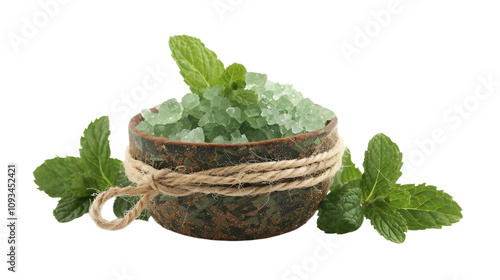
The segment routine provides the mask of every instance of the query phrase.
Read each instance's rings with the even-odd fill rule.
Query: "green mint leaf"
[[[137,203],[141,198],[141,196],[122,196],[116,198],[113,205],[113,211],[117,218],[123,218],[125,214],[137,204]],[[146,209],[141,212],[141,214],[135,219],[141,220],[148,221],[150,215],[147,209]]]
[[[94,187],[96,184],[94,179],[90,177],[86,174],[75,174],[69,177],[70,184],[67,185],[63,198],[70,197],[91,198],[93,194],[99,191]]]
[[[363,206],[362,209],[365,216],[370,219],[371,223],[374,227],[379,233],[381,235],[388,240],[397,243],[403,243],[405,239],[405,233],[407,230],[406,221],[398,211],[391,207],[384,201],[379,198],[371,203]]]
[[[343,233],[356,230],[361,221],[354,219],[366,217],[380,234],[388,240],[397,243],[404,242],[407,230],[420,230],[430,228],[439,228],[458,222],[462,217],[461,208],[448,193],[438,190],[434,186],[420,185],[400,185],[396,183],[401,175],[402,155],[397,145],[388,137],[379,133],[370,140],[363,164],[364,168],[363,175],[352,162],[350,151],[346,149],[342,161],[342,168],[335,174],[329,193],[318,207],[319,212],[318,227],[328,233]],[[358,212],[361,203],[361,214],[351,215]]]
[[[383,134],[378,134],[371,139],[368,145],[368,149],[365,153],[365,158],[363,163],[364,171],[362,178],[362,183],[363,201],[369,201],[385,197],[401,175],[402,159],[402,154],[396,144],[388,137]]]
[[[227,98],[230,100],[242,105],[247,106],[251,106],[257,104],[258,95],[253,90],[241,89],[237,89],[239,90],[234,90],[227,92],[225,92]]]
[[[413,230],[421,230],[429,228],[434,228],[439,229],[443,226],[448,226],[459,221],[463,217],[461,213],[461,207],[454,201],[450,195],[440,190],[437,190],[435,186],[422,184],[417,186],[411,185],[404,185],[402,186],[411,196],[409,205],[398,210],[407,222],[408,229]]]
[[[81,158],[71,157],[61,158],[57,157],[53,159],[47,160],[34,171],[35,182],[42,191],[46,192],[50,197],[62,197],[54,211],[54,215],[59,222],[67,222],[79,217],[88,212],[90,203],[95,199],[94,193],[101,191],[113,186],[119,186],[124,187],[133,185],[126,176],[122,161],[116,159],[110,158],[110,150],[108,138],[110,134],[109,127],[109,119],[106,117],[102,117],[91,123],[84,132],[84,137],[80,138],[82,147],[80,151]],[[122,207],[121,216],[126,211],[130,209],[133,205],[121,203]],[[147,220],[149,213],[145,210],[139,218]],[[129,205],[128,209],[123,208]],[[118,201],[117,205],[121,205]]]
[[[330,190],[332,190],[343,185],[352,180],[358,179],[362,179],[362,174],[360,170],[354,164],[351,159],[351,155],[350,151],[347,147],[343,155],[342,162],[342,168],[335,174],[332,185],[330,186]]]
[[[362,178],[362,174],[361,172],[355,165],[352,161],[351,157],[351,153],[349,149],[347,147],[344,153],[342,161],[343,177],[343,181],[346,182],[355,179],[360,179]]]
[[[113,159],[110,158],[111,153],[108,138],[110,134],[109,125],[109,117],[104,116],[91,123],[85,131],[83,136],[80,141],[81,145],[80,154],[81,158],[85,163],[89,172],[91,177],[95,179],[96,185],[95,187],[102,191],[109,187],[114,185],[116,180],[116,173],[113,167]]]
[[[57,206],[53,213],[55,217],[59,222],[64,223],[80,217],[89,211],[89,209],[91,202],[90,198],[67,197],[63,198],[59,201]]]
[[[246,82],[243,80],[238,80],[236,81],[231,83],[229,87],[226,89],[224,90],[232,91],[230,90],[234,91],[240,89],[245,89],[246,85]]]
[[[207,48],[205,46],[199,39],[184,35],[170,37],[169,44],[172,54],[172,56],[180,69],[180,73],[183,77],[185,82],[190,88],[192,92],[202,96],[204,88],[211,87],[220,84],[220,78],[224,70],[224,64],[218,59],[216,54]]]
[[[124,166],[122,161],[118,159],[112,159],[113,161],[113,170],[115,171],[116,175],[116,180],[114,186],[126,187],[134,185],[136,185],[128,179],[125,172]]]
[[[327,233],[332,233],[343,234],[357,230],[361,225],[364,219],[364,216],[361,207],[361,189],[360,191],[361,181],[357,179],[348,182],[345,184],[331,191],[320,204],[318,210],[319,210],[318,214],[317,227]]]
[[[245,83],[245,79],[246,79],[245,75],[247,72],[246,68],[242,65],[237,63],[233,63],[225,69],[221,77],[220,78],[220,82],[227,88],[232,86],[234,82],[237,86],[237,88],[232,88],[234,89],[243,88],[243,90],[245,86],[241,87],[242,84]]]
[[[409,192],[403,189],[393,189],[388,195],[386,199],[387,203],[392,207],[397,208],[402,208],[408,206],[410,203],[410,198],[411,196]]]
[[[86,167],[84,162],[80,158],[72,157],[63,158],[57,157],[52,159],[47,160],[34,171],[35,182],[39,187],[38,189],[43,191],[51,197],[63,197],[69,187],[79,183],[72,182],[72,176],[84,174]]]

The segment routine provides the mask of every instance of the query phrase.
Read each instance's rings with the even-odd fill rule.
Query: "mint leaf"
[[[52,159],[47,160],[34,171],[35,182],[39,187],[38,189],[43,191],[51,197],[63,197],[69,187],[79,184],[79,182],[73,182],[72,177],[76,174],[83,174],[86,169],[85,163],[80,158],[72,157],[63,158],[57,157]]]
[[[408,206],[410,203],[410,197],[411,197],[409,192],[402,189],[394,189],[388,195],[386,200],[390,206],[396,208],[400,208]],[[397,184],[396,187],[398,186]]]
[[[257,104],[258,95],[252,90],[240,89],[236,89],[238,90],[234,90],[227,92],[225,92],[227,98],[230,100],[242,105],[247,106],[251,106]]]
[[[98,191],[95,187],[96,185],[95,180],[84,173],[77,173],[72,175],[69,179],[71,183],[66,186],[66,188],[63,198],[68,197],[75,197],[88,198]]]
[[[362,208],[364,215],[369,219],[374,227],[382,236],[388,240],[396,243],[400,243],[404,242],[405,238],[405,232],[407,232],[407,228],[405,219],[401,215],[401,214],[391,207],[384,201],[379,198],[372,203],[364,205]]]
[[[233,63],[225,69],[220,78],[220,82],[227,88],[232,86],[235,82],[238,86],[238,88],[244,88],[245,86],[241,87],[242,83],[241,82],[245,82],[246,77],[244,76],[247,72],[246,68],[241,64],[235,63]]]
[[[125,214],[137,204],[137,203],[141,198],[141,196],[120,196],[115,199],[113,206],[113,211],[117,218],[123,218]],[[141,214],[136,218],[140,220],[148,221],[150,215],[147,209],[146,209],[141,212]]]
[[[190,88],[192,92],[202,96],[204,88],[211,87],[220,84],[220,78],[224,70],[224,64],[218,59],[216,54],[207,48],[205,46],[199,39],[184,35],[180,35],[178,36],[172,36],[169,41],[169,46],[172,52],[172,56],[180,69],[180,73],[183,77],[185,82]]]
[[[402,155],[397,145],[386,136],[379,133],[370,140],[363,164],[364,168],[363,175],[352,162],[350,151],[346,149],[342,161],[342,168],[335,174],[329,193],[318,207],[319,213],[317,224],[319,228],[327,233],[343,233],[356,230],[361,224],[363,216],[371,220],[371,223],[378,232],[388,240],[398,243],[404,242],[407,230],[420,230],[430,228],[439,228],[458,222],[462,217],[460,206],[447,194],[433,186],[421,185],[400,185],[396,182],[401,175]],[[357,212],[361,206],[361,213]]]
[[[64,223],[80,217],[89,211],[89,209],[91,202],[90,198],[67,197],[63,198],[59,201],[57,206],[53,213],[55,217],[59,222]]]
[[[352,161],[351,157],[351,153],[349,149],[347,147],[346,149],[343,156],[342,163],[343,176],[342,177],[344,182],[351,181],[349,180],[356,179],[360,179],[362,178],[362,174],[361,172],[355,165]]]
[[[109,125],[109,117],[101,117],[90,124],[86,130],[85,128],[84,135],[80,140],[81,145],[80,154],[81,159],[85,162],[88,170],[91,174],[89,175],[94,178],[97,185],[96,186],[99,190],[103,190],[115,184],[116,177],[116,173],[113,167],[113,159],[110,158],[111,153],[108,139],[110,134]]]
[[[110,134],[108,117],[102,117],[90,123],[80,141],[82,146],[80,150],[81,158],[73,157],[68,157],[62,158],[58,157],[47,160],[34,171],[35,182],[40,189],[52,197],[62,197],[54,211],[54,215],[59,222],[67,222],[79,217],[88,212],[90,203],[95,199],[94,193],[101,191],[113,186],[119,186],[123,187],[132,185],[125,174],[123,163],[117,159],[110,158],[110,150],[108,138]],[[145,211],[141,217],[145,219],[150,215]]]
[[[130,181],[126,175],[123,163],[121,160],[117,159],[112,159],[113,161],[113,168],[116,174],[116,180],[114,185],[122,187],[126,187],[130,186],[135,185],[134,183]]]
[[[343,234],[357,230],[362,224],[364,217],[361,207],[361,189],[360,191],[361,181],[357,179],[348,182],[345,184],[331,191],[320,204],[318,210],[319,210],[318,214],[317,227],[327,233],[332,233]]]
[[[237,63],[233,63],[225,69],[222,62],[217,58],[216,54],[207,48],[199,39],[184,35],[171,37],[169,41],[169,45],[172,52],[172,56],[176,62],[185,81],[190,87],[191,91],[202,97],[205,89],[211,87],[218,85],[224,85],[224,93],[227,98],[232,101],[245,106],[255,105],[259,96],[252,90],[246,90],[245,75],[247,71],[243,65]]]
[[[242,105],[247,106],[251,106],[257,104],[258,96],[254,90],[249,90],[245,89],[246,84],[245,79],[246,79],[245,75],[247,71],[243,65],[235,63],[226,68],[224,72],[221,77],[221,82],[224,86],[224,93],[226,97],[230,100]]]
[[[362,174],[360,170],[354,164],[351,159],[351,155],[350,150],[346,148],[343,155],[342,162],[342,166],[340,170],[335,174],[333,182],[331,186],[330,185],[330,190],[332,190],[343,185],[352,180],[358,179],[362,179]]]
[[[402,154],[399,150],[398,146],[390,140],[391,139],[383,134],[377,134],[369,142],[367,151],[365,153],[365,158],[363,163],[364,171],[362,178],[362,183],[363,201],[367,201],[374,200],[379,197],[381,198],[385,197],[401,175],[402,159]]]
[[[429,228],[435,228],[439,229],[443,226],[448,226],[459,221],[463,217],[461,213],[461,207],[454,201],[450,195],[438,189],[434,186],[422,184],[415,187],[414,185],[406,185],[400,186],[404,189],[411,195],[409,206],[402,207],[399,211],[406,221],[407,221],[408,229],[413,230],[421,230]]]

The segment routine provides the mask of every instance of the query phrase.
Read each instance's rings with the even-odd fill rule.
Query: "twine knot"
[[[145,182],[146,184],[146,185],[150,186],[153,191],[159,193],[161,192],[160,187],[157,183],[156,184],[157,180],[156,178],[158,173],[152,173],[148,175],[147,174]]]
[[[137,186],[123,187],[112,187],[99,194],[93,202],[90,209],[90,215],[97,225],[103,229],[116,230],[124,228],[139,216],[151,199],[160,194],[178,197],[190,195],[195,193],[214,194],[229,196],[252,196],[270,193],[276,191],[284,191],[301,188],[311,187],[326,180],[330,180],[340,168],[342,163],[342,158],[345,148],[342,138],[338,137],[334,147],[322,153],[315,154],[305,158],[257,163],[249,163],[200,171],[191,173],[186,173],[170,169],[157,169],[141,161],[134,159],[127,147],[124,165],[126,174],[130,181],[134,182]],[[104,219],[101,215],[101,206],[108,200],[114,197],[125,195],[143,195],[137,203],[123,218],[110,221]]]

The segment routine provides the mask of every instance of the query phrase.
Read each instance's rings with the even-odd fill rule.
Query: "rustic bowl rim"
[[[186,142],[170,140],[162,136],[160,137],[156,137],[143,131],[136,129],[136,127],[143,119],[142,114],[140,113],[131,118],[129,125],[129,131],[134,133],[149,141],[151,141],[159,145],[187,145],[199,147],[212,148],[219,148],[229,147],[233,148],[255,146],[265,146],[279,143],[280,142],[289,141],[294,142],[295,139],[304,138],[309,138],[313,137],[317,135],[324,130],[333,132],[337,129],[338,119],[336,115],[322,128],[310,132],[298,134],[291,136],[270,139],[266,140],[242,143],[198,143]]]

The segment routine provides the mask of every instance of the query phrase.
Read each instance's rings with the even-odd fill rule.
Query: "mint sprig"
[[[383,200],[376,200],[368,204],[364,204],[362,208],[365,215],[371,222],[373,226],[378,233],[388,240],[397,243],[401,243],[405,241],[406,236],[405,234],[408,230],[405,219],[402,216],[396,209],[390,206]]]
[[[169,41],[169,46],[172,52],[172,56],[180,69],[180,73],[183,77],[185,82],[189,85],[192,92],[201,95],[205,88],[214,86],[220,84],[220,77],[224,70],[224,66],[215,53],[204,46],[200,39],[184,35],[172,36]]]
[[[423,184],[418,186],[410,185],[406,185],[400,186],[410,193],[410,199],[408,204],[398,209],[407,222],[408,229],[413,230],[421,230],[429,228],[434,228],[439,229],[443,226],[448,226],[459,221],[462,218],[460,206],[454,201],[450,195],[440,190],[433,186]]]
[[[197,94],[202,98],[205,89],[220,85],[224,86],[224,93],[228,99],[242,105],[250,106],[257,104],[257,94],[252,90],[245,89],[246,84],[245,79],[246,69],[242,64],[234,63],[225,68],[222,62],[218,59],[216,54],[205,46],[199,39],[185,35],[180,35],[176,36],[172,36],[169,41],[169,46],[171,50],[172,56],[180,69],[180,73],[184,78],[185,83],[189,86],[191,91]]]
[[[68,222],[81,216],[88,212],[91,203],[95,198],[94,194],[113,186],[129,186],[133,184],[127,179],[122,161],[110,157],[111,153],[108,139],[110,134],[108,117],[102,117],[89,124],[81,140],[80,157],[58,157],[47,160],[34,171],[35,182],[39,188],[50,196],[61,198],[53,213],[58,222]],[[116,199],[114,207],[116,216],[123,217],[123,212],[117,210],[124,209],[129,210],[134,204],[135,199]],[[146,220],[149,216],[148,212],[143,212],[141,218]]]
[[[244,88],[246,84],[245,83],[245,75],[247,72],[246,68],[241,64],[235,63],[233,63],[226,68],[222,74],[222,75],[220,79],[221,83],[222,84],[227,88],[231,88],[234,82],[237,87]]]
[[[343,157],[343,166],[335,176],[330,189],[331,191],[319,205],[317,226],[327,233],[334,233],[341,234],[354,231],[360,227],[364,217],[368,218],[375,229],[388,240],[397,243],[404,242],[407,230],[421,230],[431,228],[439,228],[458,222],[462,217],[460,206],[454,201],[450,195],[433,186],[425,185],[401,185],[396,182],[401,175],[402,155],[397,145],[388,137],[383,134],[379,134],[370,139],[363,164],[364,174],[352,162],[350,152],[347,148]]]
[[[341,234],[351,232],[357,230],[361,225],[364,219],[361,204],[361,189],[360,191],[361,180],[357,179],[348,182],[332,190],[320,204],[318,208],[319,216],[317,223],[319,228],[328,233],[336,233]]]
[[[239,104],[248,106],[255,105],[258,97],[256,93],[252,90],[245,89],[246,85],[246,80],[245,76],[247,72],[246,68],[242,64],[234,63],[227,67],[223,73],[221,77],[221,81],[224,86],[224,93],[226,97],[230,100],[235,102]]]
[[[365,158],[363,163],[364,171],[362,178],[363,184],[362,182],[363,201],[373,201],[379,198],[385,198],[395,187],[396,182],[402,174],[400,170],[403,164],[402,159],[402,154],[399,150],[398,146],[382,133],[372,138],[368,145],[368,149],[365,153]]]

